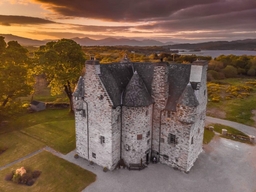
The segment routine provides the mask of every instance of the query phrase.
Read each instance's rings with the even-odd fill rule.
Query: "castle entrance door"
[[[146,156],[146,164],[149,164],[149,153],[147,153]]]

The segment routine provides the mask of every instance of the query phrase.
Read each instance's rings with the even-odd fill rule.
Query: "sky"
[[[77,37],[88,37],[94,39],[102,39],[108,37],[136,39],[153,39],[165,42],[193,42],[216,41],[226,41],[256,38],[256,0],[0,0],[0,34],[11,34],[28,38],[41,40],[48,39],[72,38]]]

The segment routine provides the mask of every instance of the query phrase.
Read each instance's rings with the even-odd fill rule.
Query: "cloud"
[[[104,20],[119,21],[138,21],[153,20],[156,18],[163,18],[168,17],[178,11],[181,10],[198,5],[210,4],[216,2],[221,2],[221,0],[187,0],[183,1],[179,0],[120,0],[92,0],[94,1],[86,0],[85,1],[79,0],[66,1],[60,0],[33,0],[36,2],[42,3],[46,5],[50,9],[62,15],[68,16],[79,17],[91,18]]]
[[[14,24],[23,25],[30,24],[34,25],[47,24],[55,23],[55,22],[48,20],[40,18],[34,17],[23,16],[9,15],[0,15],[0,25],[10,26],[10,25]]]

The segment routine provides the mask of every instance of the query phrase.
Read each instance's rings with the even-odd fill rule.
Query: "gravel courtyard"
[[[69,154],[66,158],[83,167],[97,174],[97,180],[85,189],[82,192],[166,192],[237,192],[256,192],[256,146],[253,146],[225,139],[215,136],[215,137],[210,144],[204,146],[204,150],[197,160],[194,166],[188,174],[178,171],[161,164],[149,164],[148,168],[141,171],[117,170],[111,172],[103,173],[102,168],[95,165],[89,165],[88,161],[84,160],[80,158],[76,160],[73,157],[74,152]]]

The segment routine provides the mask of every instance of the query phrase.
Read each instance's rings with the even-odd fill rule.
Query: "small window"
[[[148,109],[146,112],[146,116],[148,116]]]
[[[86,113],[84,109],[82,111],[82,117],[86,117]]]
[[[147,139],[150,135],[150,131],[148,131],[146,135]]]
[[[168,137],[168,144],[177,144],[177,139],[175,135],[171,134],[169,134]]]
[[[169,156],[165,155],[163,155],[164,160],[169,160]]]
[[[96,159],[96,154],[94,153],[92,153],[92,157]]]
[[[100,136],[100,140],[101,144],[105,143],[105,137],[104,136]]]
[[[102,100],[104,98],[103,95],[100,95],[99,99]]]
[[[160,141],[162,143],[164,143],[164,138],[161,138]]]
[[[192,136],[191,140],[191,144],[193,144],[194,143],[193,138]]]
[[[140,135],[137,135],[137,140],[142,140],[142,134],[138,134]]]
[[[169,110],[167,113],[167,117],[170,118],[171,116],[171,112]]]
[[[150,139],[147,140],[147,145],[151,144],[150,143]]]
[[[125,150],[128,151],[130,150],[130,147],[127,143],[125,146]]]
[[[204,95],[206,95],[206,90],[204,90]]]

